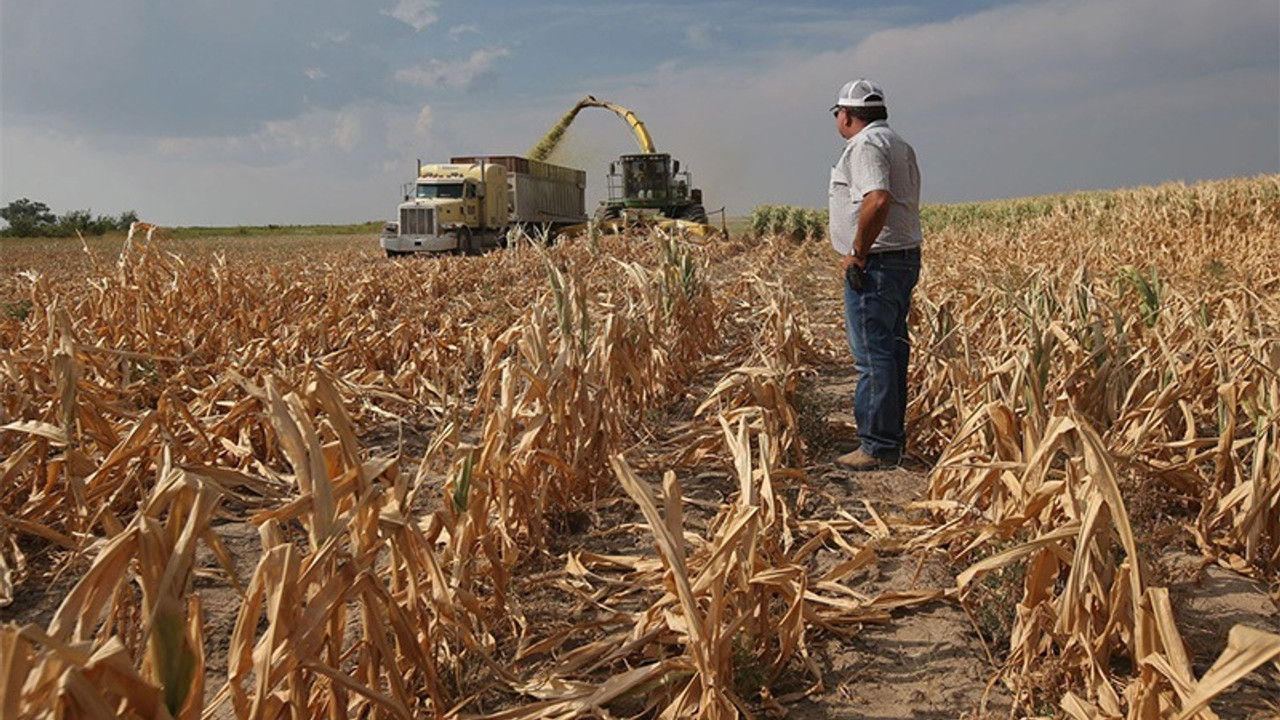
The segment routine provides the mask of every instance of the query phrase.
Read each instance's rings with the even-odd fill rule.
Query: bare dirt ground
[[[995,669],[976,627],[957,604],[941,598],[924,606],[897,611],[889,624],[868,626],[849,639],[819,636],[816,651],[821,665],[827,673],[827,693],[808,698],[792,708],[790,717],[806,720],[821,718],[955,718],[1007,711],[1008,698],[998,687],[988,694],[986,686]],[[814,509],[823,514],[851,513],[869,521],[872,508],[890,528],[909,519],[908,505],[926,494],[928,466],[919,458],[908,459],[899,469],[861,473],[846,472],[833,464],[834,457],[855,447],[852,415],[839,408],[850,408],[856,378],[851,368],[833,368],[818,375],[810,389],[820,407],[834,409],[826,416],[833,435],[827,443],[815,443],[814,465],[807,470],[827,507]],[[953,585],[956,572],[944,555],[907,552],[900,547],[900,540],[891,535],[877,543],[878,563],[867,573],[850,579],[851,590],[870,597],[883,593],[919,590],[945,590]]]
[[[1005,649],[982,639],[989,628],[952,600],[940,600],[926,606],[897,612],[890,624],[868,627],[850,639],[820,638],[820,659],[828,673],[828,692],[792,707],[789,717],[804,720],[823,718],[973,718],[1010,716],[1009,690],[991,682]],[[1154,577],[1169,587],[1178,623],[1199,677],[1224,650],[1230,628],[1240,623],[1271,632],[1280,632],[1280,610],[1265,585],[1202,560],[1175,545],[1155,549]],[[816,448],[822,451],[807,470],[815,486],[822,489],[834,508],[865,515],[864,502],[885,518],[910,518],[909,504],[927,494],[928,464],[918,457],[897,470],[849,474],[831,463],[835,456],[851,447],[852,417],[837,409],[827,415],[838,439]],[[871,597],[881,592],[954,587],[955,576],[966,568],[952,565],[946,555],[882,551],[880,564],[868,575],[853,579],[851,589]],[[1280,718],[1280,672],[1264,666],[1211,705],[1222,718]],[[856,379],[851,369],[829,368],[818,375],[812,389],[824,407],[849,407]],[[1055,699],[1039,708],[1044,716],[1060,716]]]
[[[1200,558],[1171,547],[1162,553],[1157,563],[1157,572],[1165,573],[1179,628],[1198,676],[1202,676],[1225,647],[1228,634],[1233,626],[1240,624],[1280,634],[1280,611],[1266,588],[1260,583],[1213,564],[1205,565]],[[1273,664],[1250,674],[1211,705],[1222,718],[1280,718],[1280,673]]]

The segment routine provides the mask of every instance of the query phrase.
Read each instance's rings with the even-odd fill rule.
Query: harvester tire
[[[621,215],[621,208],[602,204],[596,210],[594,219],[597,225],[619,218]]]
[[[708,216],[704,206],[696,204],[681,208],[678,218],[686,221],[704,224],[708,223]]]

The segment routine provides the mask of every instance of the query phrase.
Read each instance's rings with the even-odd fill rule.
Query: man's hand
[[[849,253],[842,256],[841,261],[841,266],[842,272],[847,272],[851,266],[855,266],[861,269],[865,269],[867,263],[865,257],[854,255],[853,253]]]
[[[846,283],[850,289],[857,293],[861,293],[864,287],[865,273],[865,259],[854,256],[852,254],[844,256],[847,262],[844,263],[844,275]]]

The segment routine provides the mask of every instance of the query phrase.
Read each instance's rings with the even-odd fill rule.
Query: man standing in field
[[[836,459],[837,464],[849,470],[860,471],[897,466],[905,448],[905,418],[907,402],[907,375],[910,350],[907,322],[911,296],[920,274],[922,233],[919,210],[920,176],[913,148],[888,126],[884,91],[875,83],[862,78],[844,84],[832,109],[839,134],[848,142],[831,172],[829,190],[829,238],[841,256],[844,284],[846,334],[858,374],[854,400],[854,411],[861,447]]]

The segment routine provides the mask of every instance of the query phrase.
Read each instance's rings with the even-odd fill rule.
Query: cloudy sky
[[[645,122],[659,149],[673,153],[691,171],[710,208],[742,215],[761,202],[824,206],[827,171],[842,147],[828,110],[841,83],[863,75],[885,86],[893,126],[918,149],[926,203],[958,202],[1280,172],[1280,7],[1275,0],[917,0],[902,2],[644,0],[639,2],[528,0],[2,0],[0,15],[0,205],[24,197],[47,203],[56,213],[85,208],[102,215],[134,210],[145,220],[167,225],[295,224],[356,222],[388,218],[416,163],[466,154],[524,154],[576,102],[588,93],[630,108]],[[604,194],[604,170],[611,159],[636,147],[628,127],[605,110],[589,110],[577,120],[556,160],[587,170],[591,203]]]

